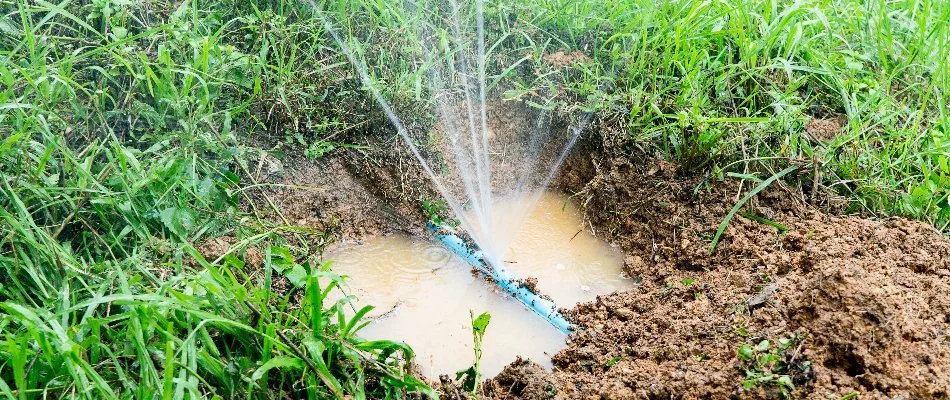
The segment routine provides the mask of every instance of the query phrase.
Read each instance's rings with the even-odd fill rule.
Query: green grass
[[[731,173],[768,177],[791,165],[800,165],[800,172],[787,180],[800,187],[808,199],[819,203],[830,197],[843,197],[847,212],[905,216],[928,222],[950,233],[950,117],[947,110],[950,90],[950,4],[934,0],[864,1],[857,0],[609,1],[532,0],[490,2],[486,6],[487,85],[507,99],[520,100],[564,118],[581,111],[595,111],[602,122],[612,126],[604,139],[610,148],[622,148],[635,157],[657,156],[678,161],[688,172],[725,178]],[[427,97],[424,69],[460,52],[473,60],[474,38],[466,34],[457,44],[446,39],[454,36],[444,15],[437,14],[439,2],[423,1],[420,9],[411,13],[394,3],[358,2],[329,2],[329,15],[363,57],[378,89],[399,109],[403,122],[417,120]],[[805,129],[811,119],[839,119],[845,123],[833,138],[820,138]],[[544,57],[559,50],[583,52],[590,60],[566,66],[554,65]],[[421,49],[419,30],[424,28],[442,41],[431,55]],[[471,15],[472,9],[463,5],[462,15]]]
[[[301,152],[316,158],[347,149],[354,137],[391,129],[307,4],[293,1],[49,1],[0,0],[0,361],[0,398],[194,398],[403,397],[430,390],[406,372],[411,350],[402,344],[359,340],[360,314],[345,301],[323,304],[327,289],[340,282],[318,260],[320,249],[296,238],[308,233],[281,220],[246,173],[263,153]],[[762,180],[795,165],[799,169],[783,179],[819,202],[831,193],[845,198],[850,211],[913,217],[950,233],[950,119],[947,108],[950,85],[950,3],[935,0],[667,1],[490,1],[486,6],[487,82],[495,92],[566,118],[579,111],[595,111],[611,150],[678,160],[688,173]],[[440,55],[420,55],[417,29],[446,29],[431,7],[411,15],[398,2],[318,1],[346,37],[354,37],[371,74],[421,144],[433,120],[422,61],[437,62]],[[845,116],[847,122],[833,139],[819,141],[804,129],[809,119]],[[228,255],[207,261],[196,248],[219,236],[236,243]],[[552,65],[544,56],[562,50],[580,50],[590,59],[567,66]],[[293,288],[287,293],[272,288],[274,281],[287,279]],[[249,254],[263,253],[261,266]],[[448,41],[443,50],[460,50]]]
[[[251,134],[285,144],[320,143],[347,113],[323,103],[340,92],[317,99],[312,88],[328,86],[323,76],[294,74],[295,65],[322,57],[297,41],[310,24],[286,25],[280,5],[263,11],[242,3],[181,3],[110,1],[48,3],[3,0],[0,11],[0,249],[0,397],[11,399],[56,398],[334,398],[350,395],[360,398],[399,398],[432,391],[407,371],[413,351],[400,342],[366,341],[357,336],[367,309],[354,310],[350,298],[323,303],[342,280],[317,261],[320,249],[292,239],[304,231],[263,217],[274,212],[247,198],[255,193],[245,171],[259,150],[244,146],[238,135]],[[210,261],[196,249],[215,237],[229,237],[234,244],[228,254]],[[287,279],[292,289],[284,293],[271,288],[273,281]],[[263,255],[262,266],[249,263],[253,250]],[[287,129],[300,125],[324,128],[315,132]]]
[[[508,95],[567,110],[595,107],[605,120],[620,121],[623,128],[607,139],[639,151],[680,161],[687,170],[723,176],[726,172],[759,173],[762,179],[790,165],[802,165],[807,175],[799,178],[806,190],[845,196],[850,210],[912,217],[933,223],[944,232],[950,231],[950,170],[947,165],[950,152],[950,120],[947,113],[950,73],[947,66],[950,49],[950,3],[935,1],[802,0],[798,1],[674,1],[584,2],[534,1],[521,6],[498,7],[499,14],[517,14],[519,22],[502,34],[532,53],[531,61],[540,74],[521,74],[532,79],[517,78]],[[816,140],[804,130],[808,119],[846,115],[847,123],[831,141]],[[593,60],[564,70],[544,64],[541,54],[560,48],[581,49]],[[542,36],[533,32],[557,32],[556,40],[530,42],[522,37]],[[539,87],[552,87],[547,99],[529,95]]]

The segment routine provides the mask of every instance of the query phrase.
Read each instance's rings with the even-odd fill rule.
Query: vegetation
[[[473,397],[477,398],[479,385],[481,379],[480,370],[480,364],[482,353],[482,346],[484,335],[492,316],[488,313],[480,313],[477,318],[472,311],[471,313],[474,360],[472,366],[464,370],[457,372],[457,379],[462,381],[462,388],[470,393]]]
[[[814,376],[810,361],[804,359],[800,352],[802,339],[793,336],[792,338],[781,338],[774,344],[767,340],[763,340],[754,346],[742,343],[737,352],[740,363],[740,368],[744,371],[746,378],[743,383],[744,389],[751,389],[757,386],[773,387],[785,398],[789,398],[794,390],[796,381],[806,381]]]
[[[157,398],[400,397],[432,391],[406,371],[411,350],[398,342],[366,342],[357,337],[366,310],[352,310],[349,297],[327,301],[342,281],[317,259],[326,235],[289,226],[248,172],[259,158],[296,150],[315,158],[352,148],[349,138],[387,125],[382,113],[364,90],[311,7],[320,7],[344,34],[362,41],[361,56],[388,99],[422,143],[430,119],[411,16],[400,2],[343,1],[258,1],[0,0],[0,357],[0,396],[7,398]],[[495,93],[562,116],[589,110],[610,127],[604,139],[632,153],[673,158],[692,171],[765,179],[796,165],[798,171],[785,177],[817,202],[831,194],[844,197],[852,210],[914,217],[950,230],[950,118],[947,111],[950,2],[931,0],[865,1],[860,0],[620,1],[490,1],[485,5],[488,85]],[[227,253],[206,259],[202,246],[222,237],[230,242]],[[841,128],[823,136],[812,121],[840,121]],[[557,63],[548,56],[562,50],[573,59]]]
[[[950,227],[950,191],[948,93],[950,82],[947,58],[950,53],[950,3],[924,0],[894,1],[823,0],[663,1],[638,0],[597,2],[529,2],[521,6],[498,6],[499,15],[517,15],[519,21],[504,31],[518,56],[528,51],[530,65],[541,72],[528,78],[514,78],[514,88],[505,92],[509,98],[528,99],[547,108],[597,108],[605,121],[621,121],[616,137],[608,138],[634,151],[675,159],[692,171],[710,171],[715,175],[760,173],[761,180],[791,165],[802,165],[799,184],[812,201],[830,195],[843,197],[851,210],[907,216],[931,222],[946,233]],[[544,55],[561,48],[582,50],[592,60],[562,68],[545,62]],[[553,39],[527,41],[537,31],[556,32]],[[834,121],[829,132],[822,132],[822,122]],[[551,93],[541,99],[530,93]]]
[[[295,57],[309,57],[294,39],[312,24],[288,25],[288,3],[261,9],[251,4],[219,2],[137,2],[125,1],[59,2],[3,0],[0,9],[0,303],[0,397],[12,399],[53,398],[333,398],[346,394],[359,398],[398,398],[432,391],[407,371],[412,352],[404,343],[361,340],[357,335],[368,309],[352,310],[351,297],[327,301],[341,283],[317,258],[320,249],[303,238],[323,236],[286,225],[274,210],[262,209],[248,196],[257,195],[247,165],[260,153],[237,139],[245,133],[262,136],[280,131],[279,143],[329,143],[330,138],[282,129],[311,117],[319,134],[347,128],[324,115],[345,115],[339,109],[318,109],[311,88],[291,77]],[[228,241],[227,252],[206,260],[204,246],[217,238]],[[270,111],[282,107],[278,117],[267,120]]]

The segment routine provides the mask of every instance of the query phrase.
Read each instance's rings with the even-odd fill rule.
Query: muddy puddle
[[[402,236],[388,236],[368,239],[358,244],[344,244],[327,251],[326,258],[334,261],[333,272],[349,276],[349,290],[359,298],[359,304],[375,304],[376,308],[370,315],[374,320],[360,334],[367,339],[389,339],[406,341],[417,353],[417,361],[425,375],[431,378],[467,368],[473,361],[470,313],[490,312],[492,319],[484,339],[481,365],[484,376],[494,376],[519,355],[549,367],[551,356],[565,346],[565,336],[516,300],[505,295],[473,273],[470,267],[436,242],[415,240]],[[623,254],[583,230],[581,216],[563,195],[543,194],[530,212],[526,212],[526,199],[496,202],[497,215],[510,216],[493,225],[492,231],[506,239],[494,241],[494,245],[508,249],[503,259],[509,268],[525,278],[537,278],[539,291],[553,298],[559,306],[569,308],[579,302],[593,300],[596,296],[631,287],[633,283],[621,272]]]

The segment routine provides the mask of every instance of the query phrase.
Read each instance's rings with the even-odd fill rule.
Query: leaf
[[[347,324],[341,327],[341,337],[347,337],[352,334],[355,334],[359,329],[355,329],[357,325],[364,317],[368,312],[372,311],[376,307],[368,305],[360,309],[351,319]]]
[[[608,368],[612,367],[614,365],[621,359],[621,356],[617,355],[619,356],[615,356],[609,360],[608,361],[605,365]]]
[[[270,246],[270,256],[271,263],[276,270],[282,273],[294,265],[295,265],[294,259],[289,250],[286,247]]]
[[[741,215],[744,217],[757,222],[771,226],[777,229],[782,233],[789,231],[789,228],[786,226],[776,222],[763,217],[761,217],[750,212],[746,212]]]
[[[484,334],[492,316],[486,312],[481,314],[473,320],[472,325],[473,330],[476,334],[480,336]]]
[[[285,275],[290,282],[296,287],[299,288],[304,286],[306,282],[309,275],[307,271],[299,264],[295,264],[290,269],[285,271]]]
[[[191,209],[182,207],[169,207],[159,212],[160,219],[164,226],[170,231],[181,238],[185,238],[190,231],[194,229],[196,225],[194,212]]]
[[[309,353],[313,362],[318,370],[314,371],[325,385],[339,398],[342,392],[342,386],[335,376],[330,372],[324,357],[326,350],[324,343],[314,338],[306,338],[303,342]]]
[[[775,181],[797,169],[797,166],[790,166],[764,181],[752,190],[733,207],[719,226],[709,248],[709,253],[712,254],[716,247],[722,234],[731,220],[738,211],[746,202]]]
[[[742,344],[738,350],[738,355],[742,361],[751,361],[754,357],[754,353],[751,347],[747,344]]]
[[[758,352],[766,352],[768,351],[770,346],[770,342],[767,340],[763,340],[756,346],[755,350]]]
[[[256,370],[250,378],[254,381],[259,381],[269,370],[277,368],[278,369],[285,369],[302,370],[306,364],[300,359],[295,357],[283,356],[279,356],[269,360]]]
[[[123,27],[116,26],[112,28],[113,32],[112,32],[116,39],[120,39],[120,40],[124,38],[128,35],[128,31],[127,29]]]
[[[786,387],[791,390],[792,390],[796,389],[789,375],[782,375],[778,377],[777,382],[781,385]]]

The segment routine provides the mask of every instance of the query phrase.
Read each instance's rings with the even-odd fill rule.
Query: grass
[[[287,79],[300,59],[320,55],[298,53],[295,35],[306,34],[306,24],[286,26],[286,4],[260,9],[239,3],[93,1],[93,2],[0,1],[0,194],[0,397],[11,399],[54,398],[343,398],[403,398],[414,393],[434,394],[407,370],[413,352],[403,343],[363,340],[357,336],[367,309],[354,310],[349,296],[331,303],[325,300],[343,281],[317,260],[321,249],[307,245],[298,235],[323,235],[283,224],[264,201],[253,201],[248,165],[260,152],[237,139],[248,132],[288,145],[317,143],[345,125],[335,121],[345,113],[313,97],[311,87],[326,83]],[[233,244],[225,254],[207,260],[202,245],[223,236]],[[300,124],[320,128],[314,133],[286,129]],[[277,280],[290,282],[290,290],[276,290]]]
[[[768,340],[762,340],[755,345],[741,344],[737,351],[740,367],[746,375],[742,385],[746,390],[761,386],[774,389],[785,398],[792,398],[792,392],[796,390],[795,382],[803,383],[814,378],[815,374],[810,362],[800,354],[801,346],[803,339],[796,336],[789,338],[780,338],[776,343],[772,343]]]
[[[506,99],[522,101],[566,119],[580,111],[596,111],[609,149],[619,148],[636,157],[655,156],[677,161],[690,173],[708,173],[716,179],[739,175],[764,179],[794,164],[801,168],[786,180],[798,186],[809,201],[836,206],[843,199],[844,211],[904,216],[929,222],[945,233],[950,232],[950,120],[947,109],[950,74],[947,67],[950,50],[950,4],[928,0],[870,1],[849,0],[583,1],[532,0],[524,2],[490,1],[486,6],[486,79],[489,89]],[[444,68],[445,61],[466,58],[474,64],[472,25],[464,17],[460,43],[445,39],[456,36],[436,3],[427,2],[410,12],[398,4],[358,2],[328,2],[329,14],[363,57],[376,85],[396,108],[404,123],[423,119],[427,90],[425,70]],[[565,66],[546,58],[554,52],[583,52],[580,60]],[[432,38],[439,43],[427,52],[419,43]],[[832,121],[832,132],[821,132],[822,121]],[[462,16],[473,13],[463,2]]]
[[[673,1],[659,2],[534,2],[521,6],[499,7],[499,13],[518,15],[518,22],[503,33],[530,50],[532,67],[542,71],[536,79],[517,79],[508,96],[566,109],[597,107],[605,121],[620,121],[621,127],[610,140],[637,152],[678,160],[689,170],[723,176],[727,173],[760,173],[765,178],[790,165],[802,165],[806,175],[798,177],[805,193],[843,195],[851,210],[912,217],[932,223],[946,233],[950,224],[950,182],[947,103],[950,80],[947,64],[950,4],[932,1]],[[564,69],[545,64],[541,55],[561,48],[582,50],[593,60]],[[831,140],[824,140],[805,130],[810,118],[827,119],[840,116],[847,122]],[[537,31],[558,33],[558,39],[545,42],[516,39]],[[537,98],[529,94],[544,86],[555,88],[551,97]]]
[[[323,302],[342,280],[317,261],[321,249],[302,238],[319,236],[284,222],[248,172],[260,158],[298,151],[315,158],[353,149],[355,138],[391,128],[307,3],[291,1],[0,1],[0,309],[0,396],[7,398],[150,398],[405,397],[432,392],[406,371],[412,349],[395,342],[365,342],[357,336],[362,314],[346,302]],[[850,211],[917,218],[950,233],[950,118],[947,107],[950,84],[950,3],[933,0],[738,0],[602,1],[530,0],[489,2],[485,6],[488,87],[496,94],[566,118],[580,111],[594,111],[608,149],[637,157],[656,156],[678,161],[688,172],[761,181],[793,166],[798,170],[782,178],[818,204],[831,195],[843,198]],[[344,34],[358,41],[357,49],[383,94],[421,144],[434,121],[424,68],[447,54],[420,52],[416,32],[425,27],[450,39],[444,20],[429,7],[413,15],[398,2],[318,1]],[[812,119],[844,121],[839,131],[826,138],[808,130]],[[224,256],[205,259],[202,245],[223,237],[233,244]],[[561,50],[585,54],[569,65],[554,63],[547,56]],[[439,51],[473,52],[469,42],[445,40]],[[276,281],[289,281],[290,291],[276,289]]]

